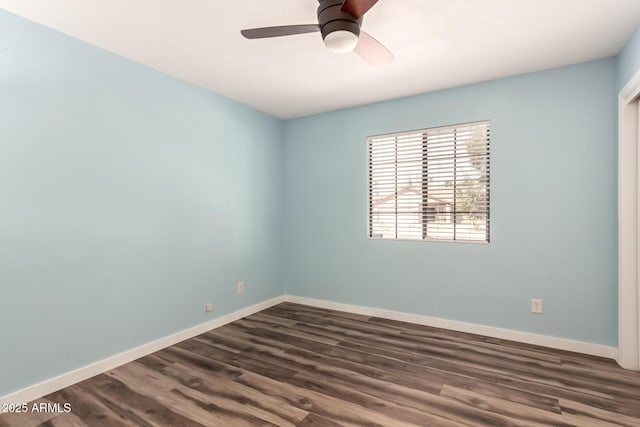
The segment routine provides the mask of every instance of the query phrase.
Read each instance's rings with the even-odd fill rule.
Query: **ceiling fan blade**
[[[378,0],[344,0],[341,10],[350,14],[357,19],[361,17],[370,9],[376,4]]]
[[[375,67],[380,67],[389,64],[394,60],[394,56],[387,48],[366,32],[361,30],[358,43],[354,50],[354,52],[371,65]]]
[[[281,26],[257,28],[241,30],[241,34],[248,39],[256,39],[276,37],[300,34],[315,32],[320,32],[319,24],[304,24],[302,25],[295,25]]]

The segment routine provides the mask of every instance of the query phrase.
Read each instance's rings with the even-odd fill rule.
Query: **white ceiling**
[[[244,28],[316,22],[317,0],[92,0],[0,0],[0,7],[9,11],[125,57],[211,90],[280,118],[290,118],[565,65],[617,55],[640,21],[640,0],[382,0],[365,16],[363,28],[391,50],[397,59],[385,68],[373,68],[354,54],[335,54],[326,50],[318,33],[260,40],[245,40],[239,33]]]

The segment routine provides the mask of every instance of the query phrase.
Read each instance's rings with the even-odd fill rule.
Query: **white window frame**
[[[484,244],[490,244],[491,238],[490,193],[491,195],[490,174],[490,138],[491,124],[489,120],[465,123],[453,125],[435,127],[411,131],[388,133],[390,134],[376,135],[367,137],[367,146],[366,150],[367,162],[367,238],[370,240],[403,240],[412,241],[461,243]],[[398,140],[404,137],[412,139],[404,144],[411,144],[426,147],[424,138],[435,138],[439,135],[450,133],[454,134],[454,139],[456,133],[473,131],[478,128],[482,133],[486,127],[487,136],[482,138],[486,141],[486,160],[483,164],[486,168],[482,177],[485,182],[484,188],[486,205],[483,204],[486,211],[486,218],[481,226],[483,231],[481,237],[477,238],[477,233],[467,232],[465,239],[465,232],[455,228],[461,223],[456,222],[456,215],[461,215],[456,205],[459,197],[456,189],[458,184],[462,180],[457,177],[454,171],[453,182],[453,207],[445,208],[446,212],[441,212],[440,209],[432,215],[447,216],[453,218],[452,226],[452,230],[446,230],[446,226],[442,225],[442,229],[443,237],[438,237],[438,223],[434,228],[434,232],[427,231],[424,227],[429,227],[428,223],[425,217],[429,215],[430,210],[420,203],[416,211],[416,215],[423,218],[417,220],[422,230],[421,234],[415,225],[409,226],[415,228],[415,231],[408,228],[401,230],[398,224],[408,218],[406,215],[398,215],[397,209],[398,201],[398,192],[397,187],[399,178],[396,170],[395,184],[396,190],[394,199],[396,204],[396,212],[395,216],[389,214],[388,218],[395,217],[395,226],[390,226],[393,230],[394,237],[386,236],[374,232],[374,222],[375,218],[373,210],[372,177],[372,162],[376,162],[372,158],[372,151],[373,144],[387,144],[385,148],[378,146],[378,153],[389,149],[389,145],[396,147],[396,163],[398,154]],[[461,142],[454,140],[451,147],[460,147]],[[405,172],[405,179],[413,173]],[[407,149],[415,153],[416,147]],[[454,160],[456,166],[454,170],[458,170],[458,162]],[[453,239],[445,237],[445,234],[452,235]],[[423,161],[420,166],[423,168],[427,163]],[[418,233],[422,236],[410,236]],[[379,227],[381,223],[379,220],[376,225]],[[454,154],[460,152],[455,148]],[[425,172],[423,171],[419,173],[424,176]],[[420,187],[425,185],[422,180]],[[435,222],[445,221],[443,223],[447,222],[443,219]],[[434,142],[436,149],[438,143]],[[383,173],[378,168],[378,173]],[[409,178],[409,185],[410,187],[411,178]],[[415,138],[421,134],[423,136]],[[395,180],[392,176],[390,180]],[[465,224],[467,229],[469,224]],[[422,151],[418,146],[418,150]],[[413,214],[409,213],[409,217]]]

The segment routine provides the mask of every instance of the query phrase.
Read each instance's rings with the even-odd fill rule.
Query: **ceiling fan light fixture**
[[[337,53],[344,53],[351,52],[357,46],[358,42],[358,35],[350,31],[346,30],[338,30],[330,33],[325,36],[324,39],[325,46],[331,51]]]
[[[388,64],[393,60],[393,55],[379,42],[366,32],[361,30],[364,14],[379,0],[318,0],[317,16],[318,24],[308,24],[255,28],[242,30],[241,34],[248,39],[259,39],[317,32],[321,33],[326,48],[332,52],[341,53],[354,52],[371,65],[376,67]]]

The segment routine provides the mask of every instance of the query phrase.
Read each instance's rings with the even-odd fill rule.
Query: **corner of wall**
[[[640,24],[632,34],[619,54],[617,58],[618,78],[618,90],[621,90],[640,69]]]

